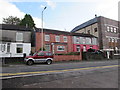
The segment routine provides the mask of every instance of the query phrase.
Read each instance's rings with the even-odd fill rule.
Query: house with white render
[[[25,26],[10,25],[4,24],[0,24],[0,35],[1,33],[0,38],[0,57],[22,57],[25,55],[23,54],[29,55],[31,51],[31,29],[29,28],[23,27]]]

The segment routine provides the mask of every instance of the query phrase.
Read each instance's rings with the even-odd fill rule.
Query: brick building
[[[92,47],[94,49],[98,49],[97,40],[97,38],[95,36],[87,34],[80,34],[72,33],[64,31],[53,30],[49,29],[44,29],[44,41],[43,39],[44,43],[44,46],[45,50],[50,51],[51,51],[55,54],[58,53],[62,53],[77,52],[82,52],[84,47],[86,47],[86,51],[90,48]],[[39,49],[42,48],[42,44],[41,41],[42,43],[41,37],[42,39],[41,29],[37,28],[36,29],[36,49],[35,51],[41,50]],[[80,43],[84,41],[85,41],[85,43]],[[79,47],[79,51],[78,49]]]
[[[109,56],[111,51],[115,52],[114,53],[114,55],[116,55],[120,54],[120,35],[119,37],[120,33],[119,25],[118,21],[107,18],[101,16],[97,17],[96,17],[78,26],[74,28],[71,32],[78,33],[85,33],[93,35],[99,38],[98,39],[99,44],[98,44],[100,49],[107,52],[108,56]]]
[[[52,51],[54,53],[66,53],[74,51],[71,49],[73,49],[72,46],[72,40],[70,39],[72,39],[70,35],[70,32],[61,31],[48,29],[44,29],[44,35],[43,33],[44,38],[43,43],[45,50],[50,51]],[[41,41],[42,43],[41,36],[42,36],[41,29],[37,28],[36,29],[36,51],[40,50],[41,47],[42,49],[42,44]]]

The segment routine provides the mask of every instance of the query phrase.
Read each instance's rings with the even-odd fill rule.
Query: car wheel
[[[52,60],[47,60],[46,64],[47,63],[49,66],[52,62]]]
[[[28,60],[30,61],[27,61],[27,65],[33,65],[34,62],[32,60]]]

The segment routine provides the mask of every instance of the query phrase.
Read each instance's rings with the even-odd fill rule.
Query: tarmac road
[[[118,60],[106,60],[102,61],[94,61],[78,62],[74,62],[58,63],[54,63],[51,65],[39,64],[31,66],[21,65],[11,65],[8,67],[3,67],[3,76],[6,75],[5,78],[3,79],[2,80],[4,89],[5,88],[118,88]],[[12,76],[12,73],[15,77],[11,77]],[[7,76],[6,73],[9,73]],[[12,78],[7,78],[6,77],[10,77]],[[15,76],[19,76],[19,78],[17,77]],[[28,75],[26,76],[23,75]],[[36,73],[38,74],[35,74]]]

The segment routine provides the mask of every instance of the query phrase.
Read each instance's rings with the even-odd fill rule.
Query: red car
[[[40,51],[35,53],[34,52],[33,56],[27,56],[25,59],[26,64],[29,65],[33,65],[35,63],[44,63],[51,64],[53,60],[53,54],[51,52],[45,51]]]

